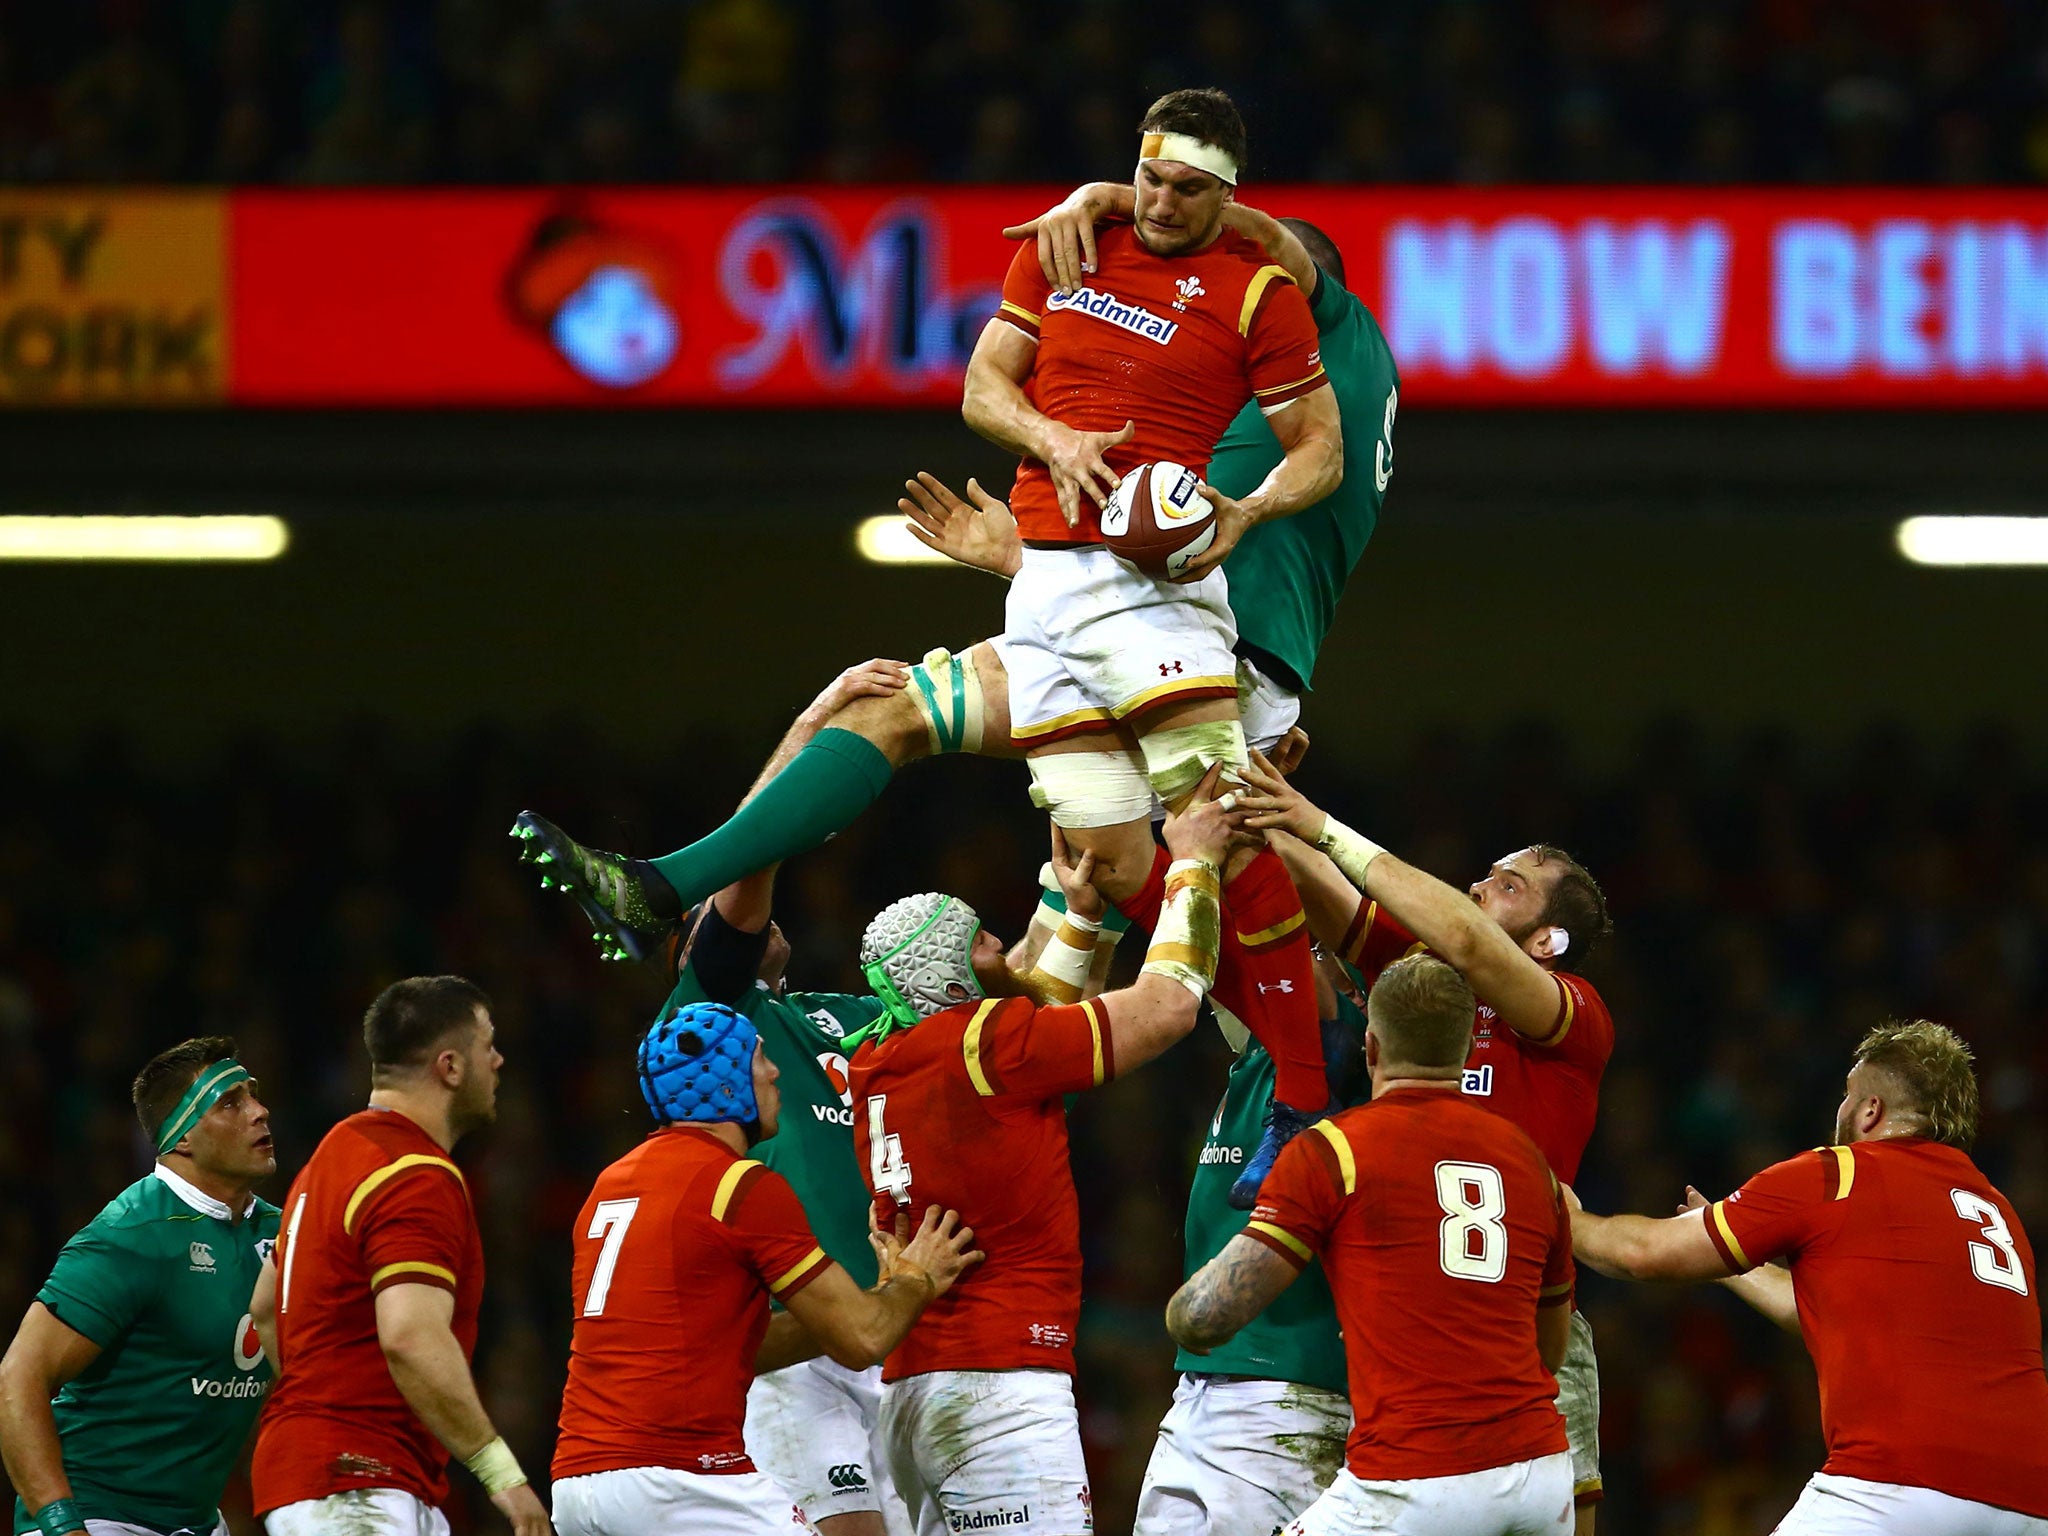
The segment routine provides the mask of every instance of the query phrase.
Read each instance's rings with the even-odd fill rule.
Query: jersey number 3
[[[873,1188],[878,1194],[888,1194],[897,1206],[908,1206],[913,1173],[904,1156],[900,1135],[886,1132],[885,1125],[886,1094],[867,1098],[868,1125],[870,1144],[870,1175]]]
[[[623,1240],[640,1204],[638,1197],[599,1202],[595,1208],[586,1237],[603,1240],[592,1275],[582,1315],[590,1317],[602,1316]]]
[[[1446,1160],[1435,1165],[1436,1197],[1445,1217],[1440,1224],[1440,1261],[1442,1270],[1451,1277],[1485,1283],[1497,1283],[1506,1275],[1507,1233],[1502,1220],[1505,1214],[1505,1195],[1500,1173],[1492,1165]]]
[[[1978,1281],[2011,1290],[2022,1296],[2029,1294],[2025,1271],[2014,1246],[2011,1233],[2003,1214],[1997,1207],[1971,1191],[1958,1188],[1952,1190],[1952,1200],[1959,1218],[1977,1226],[1987,1241],[1968,1243],[1972,1269]]]

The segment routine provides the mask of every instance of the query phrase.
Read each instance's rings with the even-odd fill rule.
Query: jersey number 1
[[[1952,1190],[1952,1201],[1959,1217],[1977,1226],[1987,1241],[1968,1243],[1973,1273],[1980,1282],[2009,1289],[2025,1297],[2028,1293],[2027,1280],[2004,1215],[1997,1207],[1971,1191],[1958,1188]]]
[[[900,1136],[885,1131],[885,1094],[868,1097],[867,1106],[870,1147],[870,1177],[875,1192],[889,1195],[897,1206],[908,1206],[913,1174],[904,1156]]]
[[[582,1315],[592,1317],[602,1315],[622,1244],[640,1202],[635,1198],[598,1202],[586,1237],[603,1240],[592,1275]]]
[[[1442,1270],[1451,1277],[1486,1283],[1498,1283],[1506,1273],[1507,1233],[1502,1221],[1505,1214],[1504,1190],[1500,1172],[1491,1165],[1446,1160],[1435,1165],[1436,1195],[1445,1219],[1440,1224],[1440,1262]]]

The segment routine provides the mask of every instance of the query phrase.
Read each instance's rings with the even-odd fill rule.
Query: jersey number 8
[[[1450,1277],[1484,1283],[1497,1283],[1505,1277],[1507,1257],[1507,1233],[1502,1221],[1505,1214],[1505,1195],[1500,1173],[1492,1165],[1446,1160],[1435,1165],[1436,1195],[1444,1217],[1440,1225],[1440,1265]]]
[[[877,1193],[889,1195],[898,1207],[908,1206],[913,1173],[904,1157],[901,1136],[886,1132],[884,1119],[886,1094],[868,1097],[867,1107],[870,1148],[870,1173],[872,1186]]]

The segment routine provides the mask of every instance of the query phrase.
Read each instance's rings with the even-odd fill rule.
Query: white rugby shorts
[[[814,1521],[853,1511],[879,1511],[891,1536],[910,1536],[909,1515],[888,1476],[880,1438],[881,1367],[856,1372],[824,1356],[757,1377],[749,1389],[744,1434],[746,1446],[755,1463]]]
[[[1422,1479],[1365,1481],[1345,1469],[1312,1507],[1284,1528],[1284,1536],[1364,1536],[1386,1532],[1391,1536],[1571,1536],[1575,1523],[1570,1455],[1564,1451],[1543,1457],[1461,1475]]]
[[[351,1536],[449,1536],[450,1526],[442,1512],[406,1490],[384,1488],[366,1488],[342,1492],[317,1499],[302,1501],[275,1508],[262,1518],[268,1536],[333,1536],[344,1532]]]
[[[1600,1390],[1592,1332],[1583,1315],[1574,1309],[1571,1318],[1567,1354],[1556,1374],[1559,1390],[1554,1403],[1565,1421],[1573,1467],[1575,1500],[1582,1505],[1600,1501],[1603,1488],[1599,1456]]]
[[[1133,1536],[1232,1536],[1239,1532],[1272,1533],[1313,1505],[1341,1469],[1353,1415],[1346,1397],[1322,1389],[1279,1381],[1183,1375],[1161,1426],[1140,1492]]]
[[[89,1536],[164,1536],[157,1527],[137,1525],[119,1521],[88,1518],[83,1521],[83,1527]],[[230,1536],[230,1527],[223,1516],[212,1530],[211,1536]],[[170,1536],[205,1536],[196,1528],[185,1528]]]
[[[1953,1496],[1932,1489],[1819,1473],[1811,1478],[1798,1501],[1775,1529],[1775,1536],[2048,1536],[2048,1520]]]
[[[1000,1531],[1005,1536],[1089,1536],[1093,1531],[1092,1499],[1082,1450],[1071,1378],[1061,1371],[1035,1369],[1003,1371],[937,1371],[884,1384],[880,1425],[894,1485],[907,1505],[917,1536],[944,1536],[967,1531]]]
[[[1012,739],[1024,750],[1085,730],[1098,729],[1173,697],[1231,697],[1237,692],[1236,623],[1229,604],[1227,579],[1220,569],[1192,584],[1178,585],[1141,573],[1098,545],[1056,549],[1026,549],[1006,599],[1005,632],[996,643],[1008,677]]]
[[[815,1527],[785,1492],[763,1472],[709,1475],[662,1467],[642,1467],[601,1472],[555,1480],[552,1489],[552,1521],[558,1536],[788,1536],[792,1532],[815,1532]]]

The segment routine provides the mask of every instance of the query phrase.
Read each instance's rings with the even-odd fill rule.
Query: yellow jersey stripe
[[[1279,1227],[1267,1222],[1254,1221],[1247,1223],[1247,1231],[1255,1230],[1277,1240],[1306,1263],[1314,1260],[1314,1251],[1290,1233]]]
[[[1551,977],[1559,989],[1561,1021],[1552,1033],[1541,1038],[1525,1037],[1531,1045],[1550,1047],[1559,1044],[1567,1035],[1575,1019],[1575,999],[1571,988],[1553,972]]]
[[[1836,1157],[1838,1168],[1838,1187],[1833,1198],[1838,1201],[1848,1199],[1853,1185],[1856,1167],[1853,1152],[1849,1146],[1834,1145],[1825,1149]]]
[[[1141,709],[1155,700],[1176,693],[1196,689],[1228,688],[1235,695],[1236,677],[1205,675],[1181,678],[1146,689],[1114,706],[1111,713],[1120,720]],[[1020,734],[1013,729],[1013,736]]]
[[[1092,1051],[1092,1081],[1095,1086],[1101,1086],[1105,1079],[1105,1068],[1103,1035],[1106,1021],[1103,1015],[1103,1008],[1098,999],[1091,998],[1082,1005],[1089,1019],[1091,1029]]]
[[[393,1275],[414,1273],[430,1275],[445,1281],[452,1287],[458,1283],[454,1273],[442,1266],[424,1261],[404,1261],[387,1265],[374,1272],[370,1279],[372,1290]]]
[[[1280,923],[1254,933],[1238,932],[1238,940],[1247,947],[1255,947],[1278,940],[1295,931],[1305,922],[1305,912],[1299,911]]]
[[[771,1294],[778,1294],[787,1286],[797,1279],[820,1259],[825,1257],[822,1247],[814,1247],[802,1260],[769,1285]]]
[[[1006,313],[1027,320],[1034,328],[1042,325],[1042,316],[1027,309],[1011,301],[1003,300],[999,306],[999,313]]]
[[[765,1166],[757,1160],[742,1159],[731,1165],[721,1177],[714,1194],[711,1210],[712,1220],[723,1223],[740,1183],[744,1179],[749,1170]]]
[[[353,1222],[362,1203],[388,1180],[411,1168],[423,1166],[441,1167],[462,1182],[463,1176],[459,1168],[449,1159],[431,1154],[415,1153],[402,1156],[365,1177],[356,1187],[344,1209],[344,1233],[352,1235]]]
[[[985,1020],[999,1005],[1002,999],[992,998],[983,1002],[973,1015],[963,1035],[962,1045],[966,1068],[977,1094],[985,1097],[994,1096],[996,1092],[985,1072],[980,1058],[982,1029]]]
[[[1567,1282],[1559,1285],[1543,1288],[1539,1292],[1539,1297],[1562,1297],[1569,1294],[1574,1288],[1574,1282]]]
[[[1317,368],[1307,375],[1290,383],[1254,390],[1255,397],[1262,399],[1294,390],[1317,379],[1325,376],[1326,370],[1319,364]]]
[[[1239,316],[1238,329],[1241,336],[1248,336],[1250,327],[1259,304],[1267,288],[1276,280],[1292,284],[1292,279],[1284,267],[1277,265],[1267,265],[1256,272],[1248,285]]]
[[[1107,722],[1113,718],[1109,711],[1091,707],[1086,707],[1035,724],[1025,725],[1013,723],[1011,733],[1013,739],[1026,740],[1089,722]]]
[[[1326,1119],[1317,1122],[1310,1128],[1322,1136],[1332,1147],[1336,1155],[1342,1177],[1344,1193],[1348,1196],[1356,1192],[1356,1165],[1352,1148],[1340,1129]]]
[[[1725,1202],[1717,1201],[1710,1206],[1711,1217],[1729,1252],[1735,1259],[1741,1271],[1746,1272],[1753,1267],[1727,1220],[1724,1209]]]

